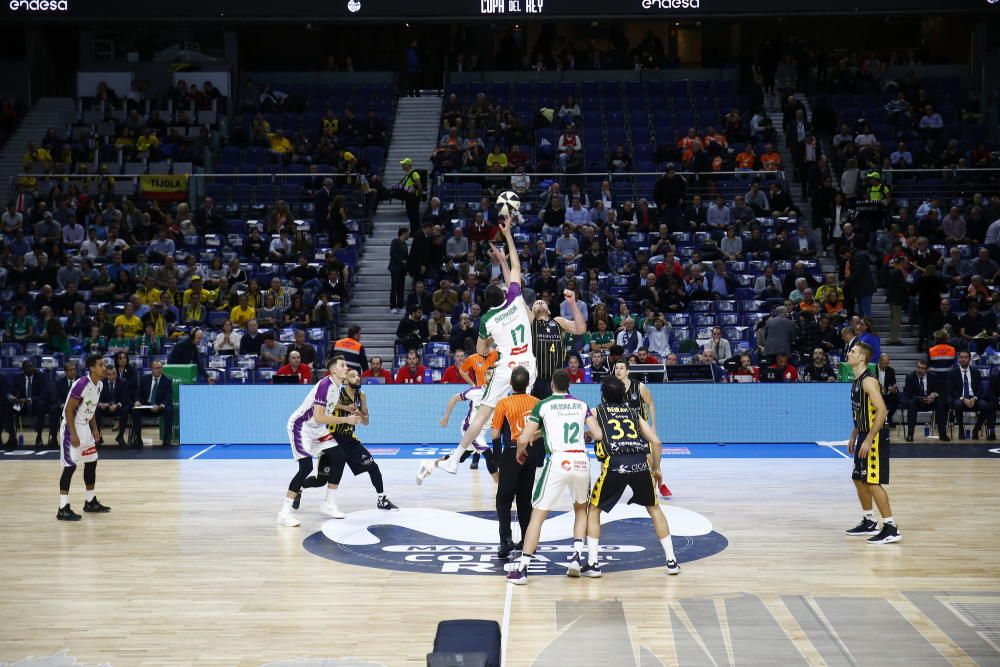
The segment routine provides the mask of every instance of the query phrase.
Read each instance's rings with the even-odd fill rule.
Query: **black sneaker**
[[[879,532],[876,522],[864,516],[859,524],[852,528],[845,530],[845,534],[853,536],[875,535]]]
[[[602,576],[602,572],[599,563],[592,565],[585,561],[581,568],[579,576],[590,578],[599,578]]]
[[[93,513],[106,513],[111,511],[111,508],[101,504],[95,497],[94,500],[86,501],[84,505],[84,512]]]
[[[377,508],[381,510],[390,511],[397,511],[399,510],[398,506],[394,505],[387,497],[383,495],[378,498],[377,503]]]
[[[498,558],[502,560],[507,560],[511,554],[514,550],[516,545],[512,542],[508,541],[501,542],[501,543],[497,553]]]
[[[293,499],[292,508],[294,510],[299,510],[302,495],[300,491],[296,496],[294,500]]]
[[[667,574],[672,575],[679,574],[681,570],[676,560],[666,560],[666,570]]]
[[[81,515],[74,512],[68,503],[66,506],[59,508],[57,515],[57,519],[63,521],[78,521],[82,519]]]
[[[876,535],[868,539],[866,543],[875,545],[893,543],[901,541],[901,535],[896,525],[892,524],[883,524],[881,531]]]
[[[568,577],[577,578],[581,576],[582,567],[581,566],[581,559],[579,554],[573,553],[568,562],[566,573]]]

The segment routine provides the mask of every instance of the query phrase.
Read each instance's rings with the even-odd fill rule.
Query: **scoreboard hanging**
[[[186,19],[259,21],[315,21],[344,19],[357,21],[510,19],[523,21],[560,18],[581,20],[603,18],[634,19],[654,18],[679,19],[694,17],[772,15],[883,13],[923,14],[929,13],[997,11],[1000,5],[996,0],[869,0],[825,0],[821,2],[803,2],[799,0],[595,0],[287,0],[171,0],[167,2],[150,2],[131,0],[2,0],[4,18],[59,20],[63,19],[111,21],[145,19],[182,21]]]

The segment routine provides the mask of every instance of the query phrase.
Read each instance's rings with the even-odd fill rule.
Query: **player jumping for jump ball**
[[[521,284],[521,266],[510,226],[509,218],[501,216],[498,223],[506,241],[510,264],[510,274],[506,294],[498,285],[490,285],[485,291],[485,299],[489,309],[481,317],[476,353],[486,355],[491,342],[495,344],[500,355],[491,381],[486,384],[481,402],[459,444],[445,460],[422,462],[417,475],[418,485],[437,467],[451,474],[456,474],[459,460],[488,422],[498,401],[510,392],[510,379],[513,369],[520,366],[526,368],[533,384],[535,375],[535,359],[531,334],[531,323],[533,316],[522,295]]]
[[[89,374],[76,380],[72,386],[65,402],[59,431],[61,440],[61,462],[63,469],[59,484],[60,498],[57,519],[65,521],[78,521],[83,517],[73,511],[69,503],[69,491],[72,478],[79,463],[83,462],[86,493],[84,508],[85,513],[105,513],[111,510],[96,499],[95,489],[98,452],[96,444],[99,438],[99,430],[95,416],[100,397],[105,370],[103,358],[95,354],[87,356],[86,363]]]

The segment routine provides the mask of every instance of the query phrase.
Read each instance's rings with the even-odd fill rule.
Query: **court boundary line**
[[[512,602],[513,586],[506,582],[504,584],[506,588],[504,605],[504,609],[501,627],[501,646],[500,663],[501,667],[505,667],[507,663],[506,658],[510,618]]]
[[[216,444],[212,444],[199,451],[187,459],[189,461],[194,460],[217,446]]]
[[[840,456],[840,457],[853,460],[852,457],[837,449],[837,445],[825,442],[816,442],[816,444],[822,447],[826,447]]]

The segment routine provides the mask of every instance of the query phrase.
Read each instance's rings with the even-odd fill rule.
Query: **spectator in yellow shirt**
[[[140,153],[146,153],[158,148],[160,144],[159,140],[152,128],[146,128],[136,141],[136,150]]]
[[[122,326],[125,338],[130,340],[135,338],[141,334],[143,330],[143,325],[141,319],[135,315],[134,306],[130,303],[126,303],[123,314],[117,316],[113,323],[115,327]]]
[[[284,160],[288,160],[292,155],[294,150],[291,141],[283,135],[283,131],[279,129],[275,133],[268,134],[268,138],[270,145],[270,153]]]
[[[249,296],[244,292],[239,295],[238,300],[238,305],[231,310],[230,318],[235,326],[240,327],[246,327],[249,321],[256,318],[256,312],[254,308],[249,305]]]
[[[495,144],[493,147],[492,152],[487,156],[486,165],[488,169],[492,168],[494,164],[499,165],[501,170],[506,171],[509,164],[507,156],[502,150],[500,144]]]
[[[27,146],[27,149],[22,158],[23,166],[27,167],[33,163],[42,163],[46,170],[50,169],[52,164],[52,157],[49,151],[43,147],[41,148],[37,147],[33,141],[30,141]]]
[[[141,304],[148,307],[152,307],[156,303],[161,303],[162,297],[161,291],[154,286],[154,280],[151,275],[146,277],[144,284],[139,284],[135,295],[139,298]]]

